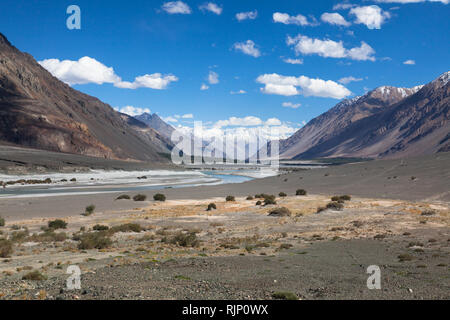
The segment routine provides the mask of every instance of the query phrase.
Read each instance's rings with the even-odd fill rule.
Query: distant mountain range
[[[167,162],[168,158],[161,153],[167,153],[170,145],[165,137],[137,120],[117,112],[113,108],[94,97],[82,93],[72,88],[51,75],[48,71],[39,65],[31,55],[22,52],[12,46],[5,36],[0,33],[0,144],[4,144],[29,147],[46,150],[86,155],[111,159],[140,160],[144,161]]]
[[[435,80],[426,85],[412,88],[380,87],[360,97],[342,101],[325,113],[312,120],[288,139],[280,141],[280,152],[281,158],[292,159],[309,159],[327,157],[397,158],[408,156],[416,156],[446,151],[450,151],[450,87],[449,83],[450,72],[446,72]]]
[[[156,114],[143,113],[143,114],[134,117],[138,120],[144,123],[148,126],[159,132],[162,135],[168,139],[171,140],[172,133],[176,130],[170,125],[165,122]]]
[[[168,162],[167,155],[173,147],[171,136],[175,129],[155,114],[146,113],[135,117],[120,113],[96,98],[79,92],[54,77],[36,62],[32,56],[15,49],[0,32],[0,144],[35,148],[45,150],[86,155],[111,159],[138,160],[152,162]],[[422,155],[450,151],[450,72],[446,72],[435,80],[425,85],[412,88],[380,87],[360,97],[342,101],[328,111],[314,119],[289,138],[280,141],[280,156],[285,159],[307,159],[333,157],[394,158]],[[206,144],[202,141],[199,145],[203,149]]]

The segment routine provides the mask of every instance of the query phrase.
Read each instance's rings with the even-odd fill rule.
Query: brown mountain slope
[[[438,78],[425,86],[416,93],[409,96],[399,102],[379,111],[373,115],[362,119],[349,125],[337,135],[316,145],[305,151],[298,154],[295,158],[338,157],[353,157],[394,158],[424,155],[449,150],[450,140],[450,85],[449,81],[450,73],[446,72]]]
[[[376,89],[368,93],[363,96],[344,100],[328,111],[312,120],[306,125],[289,138],[280,142],[280,152],[281,158],[292,158],[308,150],[313,147],[326,141],[334,137],[344,131],[347,127],[353,123],[377,113],[378,112],[416,92],[421,87],[410,88],[398,88],[385,86]]]
[[[46,150],[79,154],[114,159],[127,159],[162,162],[166,160],[158,154],[166,150],[155,144],[150,143],[148,139],[142,137],[113,109],[96,98],[82,93],[72,88],[54,77],[36,62],[32,56],[13,47],[4,36],[0,33],[0,143],[16,145]]]
[[[165,122],[156,114],[143,113],[143,114],[134,117],[138,120],[144,123],[148,126],[154,129],[169,140],[171,139],[172,134],[175,130],[173,127]]]

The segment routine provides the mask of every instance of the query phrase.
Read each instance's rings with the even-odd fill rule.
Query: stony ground
[[[351,201],[345,201],[343,211],[326,210],[316,214],[318,208],[330,203],[330,196],[318,195],[276,197],[277,205],[255,206],[256,199],[239,198],[229,203],[222,198],[157,202],[148,202],[131,210],[96,212],[89,216],[72,216],[63,219],[68,224],[66,229],[55,230],[51,237],[44,237],[44,230],[51,219],[43,218],[18,221],[0,228],[2,237],[13,241],[13,251],[8,258],[0,258],[0,298],[5,299],[271,299],[276,292],[290,292],[302,299],[450,299],[449,256],[450,249],[449,208],[446,202],[411,202],[399,200],[382,200],[353,197]],[[117,227],[104,236],[112,241],[100,249],[80,248],[80,236],[102,233],[91,229],[96,225]],[[81,290],[71,291],[66,289],[67,267],[75,264],[81,268]],[[367,269],[372,264],[381,268],[381,290],[369,290],[366,285]],[[281,206],[291,210],[291,217],[268,217],[269,212]],[[24,280],[30,273],[37,272],[39,280]],[[140,230],[118,228],[131,223],[138,226]],[[209,202],[214,202],[218,210],[206,211]]]

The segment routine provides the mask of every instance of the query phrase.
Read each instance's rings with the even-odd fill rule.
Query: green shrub
[[[22,280],[41,281],[48,279],[46,278],[48,277],[42,274],[37,270],[34,271],[32,271],[26,274],[22,277]]]
[[[120,196],[115,199],[117,200],[129,200],[132,198],[128,195],[124,194],[125,195],[120,195]]]
[[[138,233],[144,230],[139,224],[133,223],[126,223],[128,224],[124,224],[112,227],[108,230],[109,232],[107,233],[112,234],[119,232],[134,232]]]
[[[195,233],[186,233],[178,232],[174,237],[169,240],[165,239],[163,239],[164,241],[162,242],[168,242],[172,244],[176,244],[183,247],[196,247],[199,245],[199,241]]]
[[[297,196],[300,195],[302,196],[307,195],[307,191],[303,189],[298,189],[297,191],[296,189],[296,194]]]
[[[96,206],[94,205],[90,205],[85,208],[85,213],[81,215],[88,216],[89,216],[93,214],[95,210]]]
[[[436,211],[432,210],[426,210],[420,213],[422,214],[420,215],[425,216],[431,216],[436,214]]]
[[[95,231],[104,231],[109,230],[109,227],[104,225],[100,225],[98,224],[94,226],[93,229]]]
[[[252,200],[255,199],[251,196],[249,196],[245,199],[248,200]]]
[[[324,211],[328,208],[324,207],[318,207],[316,213],[319,213]]]
[[[153,198],[155,201],[159,201],[163,202],[166,201],[166,196],[163,194],[158,194],[160,193],[156,194],[153,197]]]
[[[335,196],[331,197],[331,201],[333,201],[337,202],[342,203],[346,201],[350,201],[351,200],[351,196],[349,195],[344,195],[340,196]]]
[[[111,239],[108,236],[105,231],[102,231],[98,232],[86,233],[80,236],[80,242],[78,246],[78,249],[82,250],[95,249],[101,249],[108,248],[112,243]]]
[[[147,198],[147,196],[142,194],[137,194],[139,195],[135,195],[133,198],[134,201],[145,201]]]
[[[34,234],[27,239],[28,241],[37,242],[60,242],[64,241],[68,238],[66,232],[56,233],[51,229],[49,230],[47,230],[43,233],[39,234]]]
[[[48,228],[51,229],[55,230],[58,229],[66,229],[68,223],[60,219],[55,219],[57,220],[49,221],[48,224]]]
[[[341,203],[333,201],[334,202],[331,202],[326,205],[327,209],[329,209],[337,211],[342,211],[344,207],[345,206]]]
[[[4,227],[5,225],[5,219],[1,217],[0,218],[0,227]]]
[[[207,211],[210,211],[214,209],[214,210],[217,209],[216,204],[214,203],[210,203],[207,208]]]
[[[27,238],[29,234],[28,230],[23,230],[25,231],[16,231],[12,233],[10,239],[14,242],[22,242]]]
[[[269,198],[265,198],[264,203],[265,206],[269,205],[273,205],[277,204],[277,203],[274,198],[268,197]]]
[[[298,296],[295,294],[291,292],[276,292],[272,294],[272,296],[274,299],[283,300],[299,300]]]
[[[291,216],[291,211],[289,209],[284,207],[279,207],[281,208],[277,208],[271,211],[270,210],[269,216],[274,216],[278,217]]]
[[[233,196],[227,196],[226,199],[227,202],[230,202],[235,201],[235,197]]]
[[[279,195],[279,197],[285,197],[288,195],[286,193],[282,192],[280,192]]]
[[[13,242],[5,239],[0,239],[0,257],[2,258],[6,258],[10,256],[13,252]]]
[[[255,205],[258,205],[256,206],[261,205],[262,205],[262,202],[258,200]]]

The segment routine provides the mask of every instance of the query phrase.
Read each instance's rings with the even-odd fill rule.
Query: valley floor
[[[157,190],[145,193],[150,199],[154,193],[161,192],[167,196],[167,202],[115,200],[118,194],[108,194],[8,199],[0,199],[0,214],[7,221],[0,237],[11,239],[13,251],[0,258],[0,299],[272,299],[277,292],[289,292],[302,299],[450,299],[450,220],[449,177],[450,153],[415,159],[374,161],[312,170],[302,170],[240,184]],[[81,290],[66,290],[67,267],[75,264],[81,268]],[[343,211],[326,210],[318,213],[316,208],[326,206],[332,195],[352,194],[352,199],[345,202]],[[256,206],[257,199],[246,200],[247,195],[262,193],[278,195],[279,191],[287,193],[288,197],[276,197],[277,205]],[[378,265],[381,270],[381,290],[369,290],[366,285],[369,265]],[[48,222],[61,217],[68,223],[67,228],[44,232]],[[277,207],[287,207],[293,215],[287,217],[267,216]],[[90,203],[97,207],[91,216],[80,215]],[[295,189],[307,189],[307,196],[295,196]],[[107,226],[109,231],[92,231],[95,225]],[[205,211],[209,203],[216,203],[217,210]],[[225,202],[226,195],[236,195],[236,201]]]

